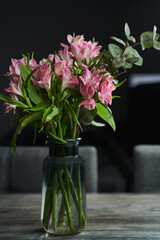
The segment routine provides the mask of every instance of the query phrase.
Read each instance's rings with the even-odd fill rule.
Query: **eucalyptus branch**
[[[124,71],[119,73],[118,76],[125,74],[127,71],[126,70]]]
[[[132,45],[133,49],[134,47],[141,44],[141,42],[138,42]]]

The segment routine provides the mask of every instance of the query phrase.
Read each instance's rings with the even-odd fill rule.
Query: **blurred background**
[[[4,75],[8,70],[11,58],[21,58],[22,53],[26,54],[34,51],[34,55],[37,61],[47,56],[57,50],[60,42],[67,43],[66,38],[67,34],[77,33],[75,35],[84,34],[86,40],[90,40],[94,37],[106,50],[109,43],[113,42],[109,37],[114,36],[124,39],[124,26],[126,22],[130,25],[131,33],[137,40],[143,31],[152,31],[155,24],[160,32],[160,17],[159,13],[160,5],[160,0],[110,1],[63,1],[1,1],[0,28],[1,35],[0,36],[0,94],[5,93],[4,89],[8,87],[8,79]],[[115,99],[111,107],[116,123],[116,133],[108,125],[104,128],[86,127],[82,136],[82,145],[93,145],[97,147],[99,159],[99,192],[128,192],[132,191],[132,180],[133,168],[132,153],[133,147],[137,144],[160,144],[160,120],[159,108],[160,100],[160,52],[154,49],[147,49],[143,52],[139,46],[138,49],[140,54],[144,59],[143,67],[135,67],[128,71],[126,75],[121,77],[121,81],[127,76],[127,82],[115,91],[115,95],[120,95],[121,99]],[[10,128],[10,115],[4,115],[5,109],[2,102],[0,102],[0,146],[9,145],[16,125],[16,121]],[[33,131],[29,128],[25,128],[17,141],[17,145],[32,145],[33,139]],[[42,134],[36,139],[36,145],[45,145],[45,139]]]

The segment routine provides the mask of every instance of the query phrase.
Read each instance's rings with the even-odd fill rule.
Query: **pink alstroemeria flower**
[[[54,59],[54,54],[49,54],[48,56],[48,60],[53,61]]]
[[[102,78],[102,76],[97,74],[99,73],[94,70],[93,72],[89,71],[86,65],[82,64],[82,68],[84,69],[84,74],[81,76],[80,77],[81,80],[85,86],[89,85],[91,87],[95,88],[97,91],[99,88],[99,84]]]
[[[5,103],[4,104],[5,108],[6,106],[5,110],[5,114],[6,114],[13,110],[13,114],[17,113],[16,112],[16,105]]]
[[[5,108],[6,106],[5,113],[6,114],[13,110],[13,114],[17,113],[16,112],[16,108],[17,106],[13,104],[5,103],[4,104]],[[16,95],[12,94],[10,94],[10,97],[16,100],[18,100],[18,97]]]
[[[85,108],[89,110],[91,110],[95,108],[96,107],[96,103],[94,99],[92,98],[93,99],[89,99],[82,101],[84,102],[81,102],[80,106],[84,105]]]
[[[98,92],[98,97],[102,103],[106,103],[111,105],[112,103],[112,93],[116,88],[113,84],[113,77],[109,75],[103,80],[103,81],[100,86],[100,92]]]
[[[6,89],[5,90],[9,93],[15,94],[23,97],[22,86],[22,81],[20,76],[19,78],[15,78],[11,79],[10,84],[9,82],[10,87]]]
[[[62,83],[62,91],[69,86],[69,84],[71,77],[71,70],[70,72],[69,68],[64,68],[66,69],[62,70],[62,79],[61,77]]]
[[[93,88],[88,85],[89,86],[86,86],[82,84],[80,86],[80,91],[83,96],[87,99],[91,99],[94,95],[95,91]]]
[[[20,76],[21,72],[20,73],[21,63],[24,63],[26,66],[27,64],[25,60],[25,58],[23,58],[18,60],[16,59],[11,59],[12,64],[9,66],[9,73],[7,73],[8,76],[12,76],[10,75],[15,76]]]
[[[73,43],[79,43],[83,41],[84,41],[84,39],[83,35],[79,35],[74,37],[74,40],[73,40],[73,36],[72,36],[68,34],[67,37],[68,42],[71,44],[72,43],[72,39],[73,41]]]
[[[67,65],[70,66],[74,65],[73,64],[73,54],[72,53],[68,51],[68,47],[69,49],[68,45],[66,45],[62,43],[61,42],[61,46],[64,47],[64,50],[60,50],[58,53],[61,58],[62,59],[67,61]]]
[[[66,69],[67,63],[67,61],[66,60],[62,60],[57,56],[55,56],[55,63],[54,68],[55,72],[58,76],[62,75],[62,71]]]
[[[48,92],[51,86],[52,73],[51,69],[51,65],[47,62],[46,61],[41,64],[41,65],[34,74],[34,78],[33,82],[37,84],[39,87],[44,88],[45,88]]]
[[[32,71],[38,67],[39,66],[36,61],[35,59],[30,59],[29,64],[31,71]]]
[[[74,38],[70,35],[67,36],[68,41],[71,45],[71,51],[78,62],[79,62],[86,60],[88,64],[89,62],[90,57],[91,59],[95,57],[99,54],[101,47],[102,46],[97,46],[98,42],[91,43],[93,42],[89,41],[84,41],[84,37],[82,36],[77,36],[73,39]]]

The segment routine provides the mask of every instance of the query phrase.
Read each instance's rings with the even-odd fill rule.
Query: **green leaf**
[[[27,89],[29,97],[34,104],[38,104],[43,101],[42,100],[41,98],[40,98],[36,89],[32,84],[31,81]]]
[[[29,108],[29,106],[20,101],[13,99],[10,97],[4,95],[0,95],[0,99],[6,102],[7,103],[15,105],[21,108]]]
[[[50,104],[45,102],[41,102],[39,103],[38,103],[35,107],[27,109],[26,111],[33,111],[34,112],[46,109],[49,105]]]
[[[49,106],[49,107],[45,109],[43,114],[42,118],[41,122],[42,120],[42,123],[44,123],[48,115],[50,114],[52,110],[52,106]]]
[[[23,80],[26,81],[27,78],[30,74],[30,72],[24,64],[25,63],[21,63],[21,72]]]
[[[113,57],[117,57],[115,56],[120,55],[124,52],[123,51],[118,45],[114,44],[109,44],[108,46],[109,50]]]
[[[126,45],[124,41],[118,38],[113,36],[113,37],[110,38],[116,41],[124,46]]]
[[[153,46],[156,50],[160,50],[160,42],[159,42],[155,40],[153,44]]]
[[[93,120],[97,113],[97,109],[96,108],[92,110],[90,110],[86,109],[83,105],[82,107],[81,105],[79,115],[79,120],[80,118],[82,122],[85,126],[86,125],[90,124]]]
[[[41,120],[43,113],[43,111],[39,111],[41,112],[34,112],[29,114],[28,113],[24,119],[24,116],[22,122],[20,119],[21,126],[24,127],[30,124],[31,123],[33,123],[35,121]]]
[[[59,109],[58,108],[54,106],[52,109],[52,112],[48,115],[47,116],[45,120],[45,123],[49,121],[55,117],[59,112]]]
[[[128,38],[130,35],[130,29],[128,23],[126,23],[125,26],[125,34]]]
[[[36,140],[37,134],[37,122],[35,122],[34,125],[34,136],[33,143],[34,145]]]
[[[112,114],[111,113],[110,109],[108,107],[104,107],[101,103],[98,103],[96,104],[97,108],[97,115],[99,116],[104,120],[111,126],[114,131],[115,131],[116,127],[115,126],[115,122]]]
[[[112,99],[119,98],[121,98],[121,96],[112,96]]]
[[[10,146],[9,155],[11,152],[11,150],[12,146],[15,154],[16,148],[17,135],[21,133],[19,132],[21,132],[23,128],[19,122],[15,131],[11,141]]]
[[[77,90],[72,88],[67,88],[65,89],[63,95],[64,93],[72,95],[76,97],[81,97],[81,93]],[[61,98],[64,99],[64,97]],[[66,96],[65,94],[64,96]]]
[[[99,55],[92,59],[92,62],[97,62],[97,60],[98,60],[103,56],[106,51],[105,48]]]
[[[71,43],[72,44],[74,40],[75,36],[75,33],[73,31],[73,37]]]
[[[41,67],[39,66],[36,68],[27,76],[26,81],[27,84],[26,85],[28,88],[32,75]]]
[[[127,37],[128,40],[133,42],[134,44],[136,41],[136,39],[132,36]]]
[[[145,32],[140,35],[140,40],[143,51],[145,48],[151,48],[153,45],[153,43],[156,39],[156,41],[157,41],[160,35],[157,33],[156,34],[155,36],[154,36],[153,35],[153,32],[149,31],[147,32]],[[154,37],[154,40],[154,41],[153,40],[153,36]]]
[[[52,133],[48,130],[47,129],[48,134],[55,139],[61,142],[66,143],[68,143],[66,141],[58,137]]]
[[[97,121],[92,121],[90,124],[97,127],[104,127],[106,125],[104,123],[96,122]]]

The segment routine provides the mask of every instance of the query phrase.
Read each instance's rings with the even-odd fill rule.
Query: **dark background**
[[[8,80],[4,75],[8,70],[11,58],[21,58],[21,54],[31,53],[34,51],[37,61],[47,56],[57,50],[61,42],[66,43],[66,35],[74,32],[78,35],[84,33],[86,41],[94,38],[106,49],[111,36],[124,37],[124,24],[128,22],[133,36],[138,40],[140,34],[145,31],[152,30],[155,24],[160,32],[160,0],[155,0],[151,1],[147,0],[131,1],[116,1],[111,1],[11,1],[1,1],[0,10],[0,76],[0,93],[4,93],[4,88],[8,88]],[[126,74],[128,81],[121,87],[117,90],[116,95],[121,95],[121,99],[115,99],[111,108],[116,122],[117,128],[115,134],[109,126],[99,129],[92,127],[84,128],[84,132],[82,135],[82,144],[88,144],[97,146],[99,157],[99,191],[132,191],[132,176],[133,172],[132,151],[134,145],[140,143],[151,144],[149,143],[159,144],[159,127],[159,103],[160,83],[141,86],[134,89],[129,89],[129,81],[131,73],[151,73],[155,74],[160,72],[160,52],[153,49],[149,49],[142,51],[139,46],[140,53],[144,59],[143,67],[135,67]],[[0,145],[9,145],[15,126],[15,122],[10,129],[10,115],[4,115],[4,109],[2,101],[0,107]],[[19,145],[32,145],[33,135],[32,129],[26,128],[19,137],[17,143]],[[44,145],[44,136],[40,135],[36,142],[37,145]]]

